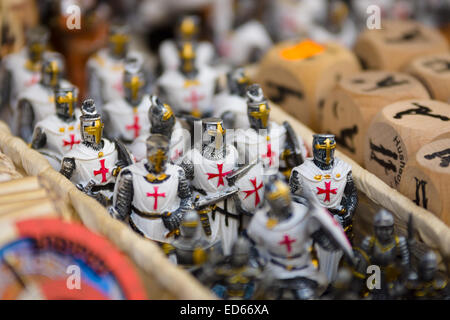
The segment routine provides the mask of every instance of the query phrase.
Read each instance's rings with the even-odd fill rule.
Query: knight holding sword
[[[170,139],[166,136],[161,134],[152,134],[146,139],[147,152],[144,160],[124,168],[119,174],[114,193],[113,204],[109,209],[112,216],[117,219],[128,222],[133,230],[145,237],[163,244],[172,242],[180,233],[180,225],[185,213],[192,209],[192,196],[190,187],[182,168],[169,162]]]
[[[73,182],[79,189],[100,202],[104,206],[109,205],[113,192],[117,176],[121,169],[133,163],[133,161],[128,151],[122,143],[116,140],[112,142],[102,137],[103,129],[103,122],[101,117],[97,112],[93,99],[87,99],[82,103],[81,110],[80,123],[81,143],[73,145],[72,149],[66,153],[61,163],[60,173]]]
[[[252,212],[263,203],[263,172],[262,165],[257,161],[239,168],[237,149],[231,144],[225,143],[225,131],[222,120],[218,118],[206,118],[201,121],[202,128],[201,145],[189,151],[183,159],[180,165],[184,170],[193,187],[194,207],[198,211],[204,232],[210,242],[216,242],[219,238],[222,242],[222,248],[225,255],[230,255],[232,245],[237,238],[243,215]]]

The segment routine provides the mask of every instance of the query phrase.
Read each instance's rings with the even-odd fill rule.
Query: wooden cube
[[[427,144],[419,149],[414,160],[407,165],[398,190],[418,205],[430,211],[450,226],[450,139],[440,139]]]
[[[320,131],[335,134],[339,149],[356,161],[358,164],[362,165],[364,161],[364,140],[368,128],[374,116],[385,106],[400,100],[413,99],[429,99],[429,95],[427,91],[421,83],[410,75],[396,72],[380,71],[367,71],[344,77],[337,85],[327,97],[323,108],[319,109]]]
[[[377,69],[393,71],[400,71],[406,67],[412,60],[420,56],[436,53],[442,53],[448,51],[448,45],[446,39],[441,35],[439,31],[414,21],[388,20],[382,20],[382,29],[377,29],[367,30],[361,33],[356,42],[354,50],[364,68],[369,69]]]
[[[280,43],[273,47],[263,58],[255,79],[262,87],[266,96],[302,122],[315,130],[318,130],[318,115],[317,110],[329,92],[342,77],[360,71],[359,64],[354,54],[343,46],[333,43],[319,44],[310,40],[306,40],[299,43],[289,41]]]
[[[438,139],[450,137],[450,105],[436,100],[404,100],[389,105],[385,107],[375,116],[369,129],[365,140],[364,163],[367,170],[373,173],[390,186],[397,189],[401,181],[406,166],[411,159],[414,159],[416,152],[424,145]]]
[[[412,61],[410,65],[406,68],[406,72],[410,73],[422,82],[426,86],[430,93],[432,99],[434,99],[446,102],[450,102],[450,53],[444,53],[440,54],[435,54],[417,58]]]

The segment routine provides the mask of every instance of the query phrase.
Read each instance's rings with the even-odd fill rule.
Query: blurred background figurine
[[[27,142],[31,141],[31,137],[36,123],[55,113],[55,101],[54,90],[61,88],[74,88],[73,84],[64,79],[65,73],[63,57],[59,54],[55,52],[46,52],[43,57],[41,68],[41,74],[40,81],[19,93],[17,105],[14,111],[13,116],[18,129],[18,134]]]
[[[180,63],[180,57],[178,53],[178,47],[183,45],[184,42],[189,42],[196,46],[196,54],[194,63],[198,69],[199,67],[211,65],[215,54],[213,45],[211,43],[204,41],[198,41],[200,24],[199,17],[190,15],[191,16],[183,16],[178,22],[175,33],[175,40],[166,40],[161,43],[159,49],[159,57],[162,68],[163,71],[170,70],[178,70]]]
[[[172,106],[177,114],[181,114],[190,115],[196,117],[206,117],[212,114],[213,110],[212,100],[215,93],[216,87],[217,75],[215,70],[205,65],[199,66],[196,65],[197,50],[195,43],[187,41],[179,44],[178,50],[180,61],[179,69],[173,70],[166,70],[158,80],[158,87],[160,96]]]
[[[306,159],[303,164],[293,169],[289,182],[292,194],[302,195],[307,188],[322,206],[327,209],[340,224],[350,239],[352,239],[353,216],[358,202],[357,191],[353,181],[350,165],[334,156],[336,145],[335,136],[331,134],[315,134],[313,137],[312,150],[313,148],[313,158]],[[338,266],[342,255],[342,252],[333,252],[329,253],[318,248],[318,256],[321,270],[326,273],[329,281],[333,281],[336,275]]]
[[[64,155],[72,149],[74,145],[80,144],[81,140],[80,129],[80,112],[77,108],[77,93],[75,88],[57,88],[55,91],[55,100],[54,104],[57,111],[53,114],[48,116],[37,123],[34,129],[33,136],[31,143],[31,147],[37,150],[45,156],[55,170],[59,170],[61,166],[61,162]]]
[[[110,204],[113,193],[116,177],[122,168],[133,163],[133,161],[125,146],[116,140],[112,143],[107,139],[103,137],[103,128],[104,124],[100,115],[97,113],[94,101],[90,98],[82,102],[80,122],[81,143],[74,145],[70,151],[66,153],[61,163],[60,173],[75,184],[83,192],[99,201],[102,205],[106,206]]]
[[[264,267],[274,279],[273,283],[269,285],[269,289],[274,299],[314,299],[321,295],[328,284],[327,277],[313,264],[309,249],[314,241],[327,250],[333,251],[339,249],[343,249],[348,257],[353,258],[351,247],[341,227],[337,225],[330,215],[308,194],[306,199],[296,196],[291,197],[289,186],[277,176],[272,176],[265,187],[265,197],[267,205],[256,212],[248,228],[248,235],[255,245],[261,258],[259,260],[265,263]]]
[[[49,35],[47,28],[41,26],[37,26],[30,29],[26,32],[26,46],[18,52],[7,55],[2,59],[1,90],[1,114],[3,119],[11,120],[17,105],[17,100],[19,95],[28,88],[40,81],[41,75],[43,53],[47,50],[47,46]],[[13,125],[12,129],[15,133],[17,128]]]
[[[385,209],[381,209],[374,217],[374,235],[364,238],[360,248],[366,253],[370,260],[370,264],[379,266],[381,270],[381,281],[379,288],[375,287],[370,291],[372,299],[391,299],[399,284],[405,280],[410,268],[410,253],[408,247],[407,240],[403,237],[395,235],[394,230],[394,219],[392,214]]]
[[[148,111],[150,107],[150,97],[145,91],[147,80],[142,68],[142,62],[135,57],[129,57],[125,59],[123,77],[123,97],[111,100],[103,106],[103,112],[107,125],[105,129],[105,135],[111,139],[119,139],[128,146],[140,135],[149,131],[150,125],[148,117]]]
[[[129,216],[129,223],[132,229],[146,238],[162,243],[171,243],[180,233],[180,224],[186,211],[192,208],[190,187],[183,170],[179,166],[171,164],[168,160],[169,145],[170,141],[167,137],[160,134],[153,134],[148,137],[146,142],[147,148],[147,155],[145,160],[127,167],[120,172],[114,194],[113,205],[110,209],[113,217],[126,221]]]
[[[149,100],[150,106],[147,117],[150,124],[150,130],[145,131],[141,129],[141,134],[137,137],[129,147],[129,149],[137,160],[135,161],[140,161],[145,158],[146,150],[146,141],[150,134],[161,134],[167,137],[170,141],[168,159],[172,163],[176,163],[181,160],[184,154],[185,150],[188,150],[191,141],[189,132],[181,126],[180,120],[178,121],[169,105],[160,101],[160,100],[156,95],[152,95]]]

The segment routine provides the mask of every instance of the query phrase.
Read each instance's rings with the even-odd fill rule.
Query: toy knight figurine
[[[179,227],[185,212],[192,208],[191,190],[182,168],[168,162],[169,140],[165,135],[153,134],[147,138],[147,155],[145,160],[130,166],[120,172],[114,193],[113,206],[110,210],[113,216],[124,221],[129,215],[129,223],[133,230],[147,238],[162,243],[171,243],[180,232]]]
[[[14,110],[14,121],[17,126],[19,135],[26,141],[30,141],[36,123],[55,113],[55,101],[54,90],[58,88],[72,88],[75,86],[63,78],[64,67],[62,55],[52,52],[46,52],[43,57],[41,72],[41,78],[39,82],[31,86],[19,94],[17,106]]]
[[[124,96],[123,78],[124,64],[125,58],[129,57],[133,57],[137,59],[143,59],[141,55],[136,52],[129,50],[129,32],[128,27],[120,25],[112,25],[110,29],[107,48],[102,49],[91,57],[87,62],[88,78],[88,95],[93,98],[97,105],[98,110],[102,115],[102,107],[106,102],[118,100]]]
[[[353,181],[351,170],[351,166],[338,158],[333,157],[336,147],[335,136],[331,134],[317,134],[313,136],[312,150],[313,148],[313,158],[306,158],[303,164],[293,169],[290,179],[290,186],[292,194],[302,195],[307,189],[314,194],[319,203],[329,211],[341,225],[344,229],[350,240],[353,237],[352,228],[353,217],[358,201],[356,188]],[[341,256],[341,252],[333,252],[331,253],[318,249],[318,256],[321,268],[327,275],[329,280],[334,281]]]
[[[211,68],[206,66],[197,67],[195,63],[196,57],[196,51],[195,44],[191,42],[184,42],[179,45],[180,65],[178,70],[166,70],[158,80],[158,87],[161,95],[174,109],[175,113],[188,114],[197,117],[204,117],[212,114],[213,110],[212,100],[216,87],[216,80],[217,76],[215,71]]]
[[[71,150],[73,147],[81,142],[79,115],[79,110],[76,109],[77,95],[75,88],[63,89],[58,87],[55,91],[55,99],[56,113],[48,116],[37,123],[35,127],[31,144],[32,148],[37,150],[45,156],[55,170],[59,170],[61,166],[61,162],[64,155]]]
[[[256,298],[254,294],[262,290],[258,287],[263,274],[260,268],[250,265],[251,247],[249,240],[241,236],[235,242],[232,248],[231,255],[216,261],[212,260],[207,262],[198,277],[201,283],[213,288],[217,295],[221,298],[229,300],[239,300]]]
[[[262,168],[257,162],[238,168],[238,156],[237,151],[233,145],[225,143],[225,132],[222,120],[217,118],[207,118],[202,120],[202,133],[201,146],[196,146],[187,153],[180,165],[184,168],[187,178],[191,180],[194,191],[194,206],[198,210],[204,231],[209,241],[214,242],[221,238],[224,255],[230,254],[232,244],[237,237],[241,219],[243,214],[250,213],[262,204],[263,194]]]
[[[4,113],[4,119],[11,118],[13,109],[17,104],[17,98],[20,93],[35,84],[39,82],[41,74],[41,67],[42,55],[46,48],[48,39],[48,30],[41,26],[40,27],[32,28],[27,32],[26,37],[27,46],[19,52],[6,56],[2,62],[1,108]],[[17,128],[12,128],[15,133]]]
[[[161,102],[157,96],[154,95],[150,97],[150,106],[147,117],[150,124],[150,131],[145,131],[141,130],[142,132],[129,147],[130,150],[137,161],[140,161],[145,158],[146,152],[146,141],[149,135],[154,134],[161,134],[166,136],[170,141],[168,160],[173,163],[177,163],[181,158],[189,146],[190,141],[190,135],[188,131],[183,128],[173,113],[171,107],[167,104]]]
[[[391,213],[382,208],[375,216],[374,221],[374,236],[365,237],[361,245],[361,249],[365,252],[369,259],[368,263],[379,266],[381,270],[381,280],[380,289],[374,288],[371,293],[373,299],[388,299],[390,296],[390,291],[394,288],[395,284],[401,280],[402,275],[406,275],[409,271],[410,259],[410,255],[407,242],[405,238],[400,236],[396,236],[394,232],[394,219]]]
[[[196,275],[200,272],[203,265],[212,255],[221,255],[220,241],[214,244],[209,243],[204,237],[200,231],[200,222],[198,214],[195,210],[190,210],[185,213],[180,225],[180,236],[174,240],[171,244],[167,243],[163,244],[163,249],[170,259],[178,265],[195,275]]]
[[[325,249],[333,251],[339,248],[343,250],[349,258],[353,258],[352,250],[343,230],[329,214],[316,201],[311,194],[304,198],[293,195],[291,198],[289,187],[279,176],[275,175],[270,178],[265,187],[265,197],[267,205],[256,212],[251,221],[248,230],[248,235],[255,245],[259,254],[259,259],[274,280],[270,287],[275,299],[293,298],[298,299],[311,299],[317,297],[326,287],[328,283],[325,275],[320,272],[313,264],[309,249],[314,241]]]
[[[128,58],[125,63],[123,79],[124,97],[112,100],[103,106],[103,111],[107,125],[105,135],[111,139],[116,138],[129,145],[140,135],[149,131],[150,126],[148,116],[148,111],[150,107],[149,95],[144,92],[146,79],[140,63],[134,59]]]
[[[253,84],[247,88],[247,112],[250,128],[246,130],[235,130],[235,142],[240,155],[239,163],[249,163],[258,158],[263,163],[266,176],[267,175],[277,174],[279,170],[288,180],[292,168],[301,164],[307,152],[302,139],[294,133],[290,125],[286,122],[281,126],[274,122],[269,121],[270,109],[269,103],[264,96],[261,87],[257,84]]]
[[[214,54],[214,49],[211,43],[205,42],[199,42],[197,41],[199,30],[199,19],[195,16],[184,16],[179,22],[176,29],[176,40],[166,40],[162,42],[159,48],[159,55],[163,70],[163,71],[170,70],[175,70],[179,68],[180,60],[177,47],[177,42],[178,44],[188,41],[197,44],[197,54],[195,59],[195,63],[197,67],[205,66],[211,64]]]
[[[411,272],[407,284],[406,282],[407,296],[408,299],[446,299],[446,300],[450,299],[450,288],[446,279],[443,275],[439,274],[438,268],[437,255],[431,250],[422,255],[419,263],[417,272]]]
[[[215,96],[213,103],[215,110],[215,116],[223,119],[225,127],[228,129],[240,128],[245,129],[249,128],[249,123],[247,113],[246,88],[250,85],[250,81],[243,68],[237,68],[227,74],[227,90]]]
[[[132,160],[125,146],[117,140],[113,143],[102,137],[103,127],[101,116],[97,113],[93,99],[86,99],[81,106],[80,126],[81,138],[81,143],[73,145],[72,149],[65,155],[61,163],[60,173],[70,180],[82,191],[96,199],[106,207],[109,203],[113,193],[116,177],[122,168],[132,163]]]

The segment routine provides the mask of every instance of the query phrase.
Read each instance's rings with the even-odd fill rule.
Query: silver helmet
[[[41,82],[44,86],[49,87],[55,88],[59,86],[64,73],[64,61],[62,55],[58,53],[54,52],[46,52],[43,56],[41,71]]]
[[[169,146],[170,140],[166,136],[159,134],[152,134],[146,139],[147,155],[147,169],[151,172],[157,173],[157,174],[165,172],[166,165],[168,158]]]
[[[75,120],[75,111],[77,104],[78,97],[77,96],[77,92],[76,88],[55,88],[55,99],[56,115],[60,118],[66,120]]]
[[[109,33],[108,46],[111,55],[116,58],[119,59],[125,58],[127,56],[129,43],[129,27],[125,25],[119,24],[115,24],[110,27]]]
[[[246,92],[247,100],[247,113],[251,127],[256,130],[267,129],[269,121],[270,107],[266,98],[264,97],[262,89],[258,84],[253,84],[248,87]]]
[[[80,126],[81,136],[83,141],[97,148],[101,146],[102,137],[104,124],[103,123],[101,117],[97,112],[95,105],[94,100],[88,99],[83,102],[81,107]]]
[[[265,185],[265,193],[264,197],[270,207],[272,215],[282,218],[287,216],[291,211],[291,200],[290,189],[288,185],[277,176],[274,175],[269,177],[269,181]]]
[[[227,83],[230,93],[234,95],[238,95],[242,97],[245,97],[247,91],[246,90],[247,88],[251,83],[250,79],[245,72],[244,68],[237,68],[227,73]]]
[[[37,26],[29,29],[26,33],[26,39],[28,55],[29,59],[33,63],[39,62],[42,58],[42,56],[47,46],[49,35],[48,29],[43,26]]]
[[[231,265],[234,267],[240,267],[245,265],[248,263],[250,255],[250,250],[251,248],[249,240],[241,236],[237,238],[237,239],[234,243],[232,248],[231,257]]]
[[[148,113],[151,126],[150,133],[157,133],[162,134],[170,138],[174,127],[176,122],[176,119],[171,108],[168,104],[162,103],[156,95],[152,95],[150,99],[151,103]]]
[[[125,98],[133,107],[137,107],[141,101],[145,93],[146,82],[146,78],[142,68],[142,62],[139,58],[135,57],[130,57],[125,60],[124,67],[123,83],[124,93]]]
[[[438,269],[438,263],[436,254],[431,250],[428,250],[421,258],[419,264],[418,270],[420,278],[425,281],[432,281]]]
[[[336,147],[335,135],[331,134],[314,134],[313,137],[312,147],[313,151],[313,155],[315,163],[327,167],[333,165],[334,161],[334,155]]]
[[[386,242],[391,241],[394,235],[394,219],[392,214],[386,210],[382,209],[375,215],[374,220],[374,228],[376,237],[382,242]]]
[[[180,233],[182,237],[191,239],[195,237],[196,236],[198,231],[199,223],[200,222],[198,213],[194,210],[190,210],[185,213],[181,222],[180,227]]]
[[[208,118],[202,119],[202,151],[209,150],[216,154],[216,155],[220,155],[225,156],[226,150],[225,137],[226,131],[224,128],[222,119],[218,118],[210,117],[212,118]]]

